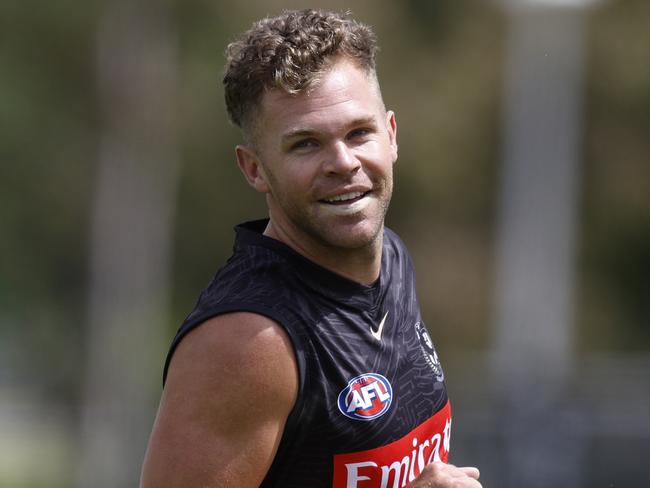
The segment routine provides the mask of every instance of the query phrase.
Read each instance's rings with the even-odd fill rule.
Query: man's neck
[[[355,282],[366,285],[374,283],[378,278],[380,273],[383,242],[383,232],[380,232],[375,241],[367,246],[360,248],[349,249],[323,245],[308,237],[299,242],[275,226],[269,221],[263,235],[284,243],[306,258],[324,268]]]

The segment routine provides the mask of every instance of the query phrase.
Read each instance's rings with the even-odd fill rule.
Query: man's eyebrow
[[[376,117],[371,115],[369,115],[352,120],[349,124],[349,127],[370,126],[374,127],[376,124]]]
[[[297,138],[302,137],[309,137],[314,135],[318,133],[318,131],[313,129],[305,128],[297,128],[288,131],[281,136],[282,141],[286,141]],[[346,124],[346,128],[350,128],[362,126],[376,126],[376,117],[371,115],[367,116],[361,117],[352,120]]]
[[[310,129],[295,129],[291,130],[281,136],[282,141],[286,141],[297,138],[301,137],[312,136],[317,132]]]

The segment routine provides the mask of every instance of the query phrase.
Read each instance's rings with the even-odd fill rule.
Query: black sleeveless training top
[[[292,342],[299,370],[299,396],[287,422],[275,459],[261,487],[402,487],[417,476],[426,464],[435,460],[447,461],[450,440],[451,414],[442,369],[430,337],[420,315],[411,260],[401,240],[390,229],[385,229],[380,278],[370,286],[358,284],[313,263],[279,241],[262,235],[268,220],[259,220],[237,226],[234,253],[201,295],[196,306],[180,328],[171,346],[165,366],[165,378],[173,352],[186,333],[215,315],[236,311],[255,312],[271,318],[285,329]]]

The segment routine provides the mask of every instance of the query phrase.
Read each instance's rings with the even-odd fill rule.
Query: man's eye
[[[367,128],[359,128],[352,131],[351,131],[348,137],[351,139],[361,139],[367,136],[371,133],[371,130]]]
[[[291,147],[292,150],[303,149],[317,147],[318,143],[316,140],[312,139],[304,139],[298,141],[294,143]]]

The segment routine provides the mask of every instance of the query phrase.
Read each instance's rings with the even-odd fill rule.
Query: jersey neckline
[[[235,226],[236,238],[236,245],[250,245],[264,247],[282,256],[311,278],[318,281],[321,286],[331,287],[340,292],[355,294],[359,293],[376,296],[385,280],[384,274],[386,254],[385,249],[385,240],[382,250],[380,276],[371,284],[365,285],[345,277],[318,264],[296,251],[292,248],[279,240],[269,237],[263,234],[270,219],[264,219],[248,221]]]

